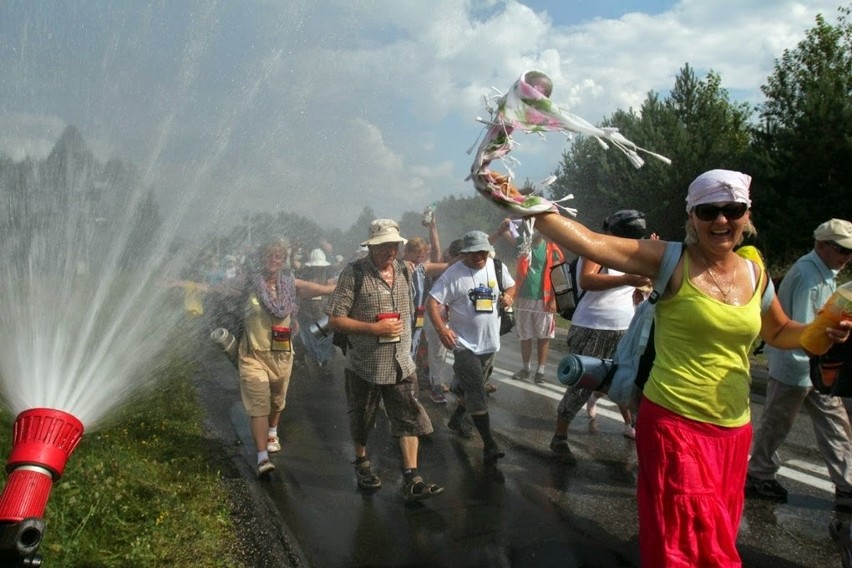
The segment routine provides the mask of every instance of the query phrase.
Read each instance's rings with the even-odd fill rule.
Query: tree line
[[[592,228],[600,227],[605,216],[622,207],[645,211],[649,228],[667,240],[684,238],[686,187],[699,173],[716,168],[739,170],[751,175],[752,218],[759,231],[755,243],[773,267],[784,267],[812,246],[812,230],[828,218],[851,219],[852,171],[852,29],[849,6],[839,8],[836,23],[830,24],[821,14],[798,46],[784,51],[761,89],[766,101],[755,107],[731,100],[719,74],[713,71],[700,78],[688,63],[680,69],[671,92],[665,97],[650,91],[639,109],[618,110],[604,120],[602,125],[617,127],[629,140],[673,159],[670,166],[651,160],[637,171],[619,153],[602,151],[594,139],[580,139],[564,152],[556,173],[557,181],[549,187],[549,197],[556,199],[573,193],[580,220]]]

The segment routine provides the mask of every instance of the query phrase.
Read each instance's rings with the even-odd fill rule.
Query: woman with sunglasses
[[[761,298],[769,279],[758,265],[733,252],[746,235],[756,232],[750,220],[749,175],[727,170],[711,170],[697,177],[689,187],[687,198],[686,248],[656,308],[656,358],[639,407],[636,436],[639,471],[637,489],[641,565],[646,566],[741,566],[735,543],[745,498],[743,489],[752,434],[749,401],[750,381],[749,348],[758,334],[771,346],[786,349],[799,348],[803,324],[789,320],[775,297],[767,309],[761,309]],[[657,277],[666,241],[626,239],[592,232],[580,224],[556,213],[537,214],[534,228],[572,252],[622,272]],[[849,336],[849,324],[826,331],[834,342],[844,342]]]

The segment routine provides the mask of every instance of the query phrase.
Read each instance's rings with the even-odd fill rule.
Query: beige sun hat
[[[404,244],[408,241],[400,235],[399,225],[394,221],[390,219],[377,219],[371,222],[369,237],[366,241],[362,242],[360,246],[367,246],[395,242]]]
[[[832,241],[845,248],[852,249],[852,225],[849,221],[835,218],[821,224],[814,230],[814,239],[818,241]]]

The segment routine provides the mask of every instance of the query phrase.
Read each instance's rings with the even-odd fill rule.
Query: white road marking
[[[833,494],[835,489],[834,485],[830,480],[827,468],[819,465],[799,460],[786,460],[778,471],[777,475],[809,486]],[[550,382],[539,385],[525,381],[521,381],[510,379],[513,373],[495,366],[491,381],[495,380],[503,384],[518,388],[541,395],[556,401],[561,400],[566,387]],[[617,405],[605,398],[600,398],[597,404],[597,416],[614,420],[621,424],[623,420]]]

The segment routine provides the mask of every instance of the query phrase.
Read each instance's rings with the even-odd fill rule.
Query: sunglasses
[[[852,249],[846,248],[840,245],[836,242],[834,241],[830,241],[831,246],[840,254],[843,255],[852,255]]]
[[[694,206],[693,211],[698,219],[702,221],[713,221],[717,219],[721,212],[727,220],[736,220],[742,218],[748,209],[748,204],[735,202],[720,206],[709,204],[702,204]]]

